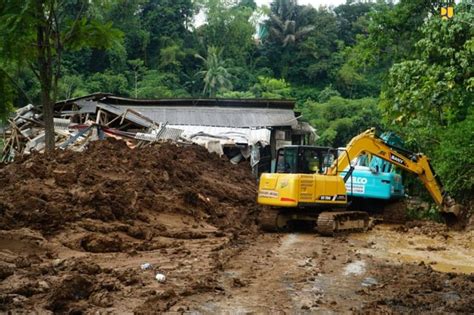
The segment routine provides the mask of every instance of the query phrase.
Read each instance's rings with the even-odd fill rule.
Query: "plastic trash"
[[[142,270],[147,270],[152,268],[152,264],[148,263],[145,263],[140,266]]]
[[[157,273],[155,277],[155,278],[158,282],[162,283],[166,281],[166,276],[164,274],[158,273]]]
[[[362,286],[369,287],[375,285],[379,284],[377,283],[379,282],[375,279],[376,278],[368,277],[364,279],[361,283]]]

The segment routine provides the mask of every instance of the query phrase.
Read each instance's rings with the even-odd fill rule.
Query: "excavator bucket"
[[[443,205],[440,211],[441,214],[445,220],[448,226],[462,226],[465,218],[466,213],[465,208],[461,205],[455,202],[456,201],[452,198],[447,195],[444,199]]]

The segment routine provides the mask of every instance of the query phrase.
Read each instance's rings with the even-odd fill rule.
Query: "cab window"
[[[277,162],[277,168],[276,172],[279,173],[297,173],[297,148],[285,148],[283,149],[279,149],[278,151]]]
[[[322,154],[323,165],[322,166],[321,173],[326,173],[327,170],[332,166],[334,162],[337,158],[336,152],[332,150],[327,150],[329,151],[323,151]]]

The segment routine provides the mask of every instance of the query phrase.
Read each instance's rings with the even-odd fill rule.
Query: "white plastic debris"
[[[357,261],[350,263],[344,267],[344,275],[352,275],[350,274],[359,275],[365,273],[366,269],[366,263],[363,261]]]
[[[152,268],[152,264],[148,263],[143,263],[145,264],[141,264],[140,268],[143,270],[147,270]]]
[[[162,283],[166,281],[166,276],[164,274],[158,273],[157,273],[155,277],[155,278],[158,282]]]

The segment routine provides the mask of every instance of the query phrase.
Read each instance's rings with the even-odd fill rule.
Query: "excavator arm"
[[[460,215],[460,206],[453,206],[454,201],[446,195],[430,164],[428,157],[421,153],[416,154],[389,146],[389,145],[375,135],[375,129],[371,128],[355,137],[349,142],[344,153],[339,156],[329,170],[329,174],[337,174],[338,171],[342,171],[348,166],[350,166],[351,160],[362,154],[368,153],[379,157],[398,166],[407,171],[416,174],[420,179],[434,200],[441,208],[443,213],[450,213],[457,217]]]

